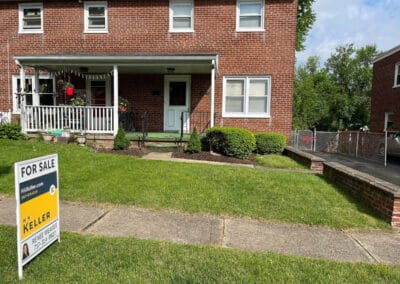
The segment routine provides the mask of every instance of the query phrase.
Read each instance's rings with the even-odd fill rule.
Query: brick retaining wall
[[[309,153],[298,150],[290,146],[286,146],[288,147],[285,147],[284,154],[289,157],[301,164],[305,166],[314,171],[321,173],[323,172],[323,165],[324,159],[313,155]]]
[[[400,228],[400,187],[390,183],[353,169],[334,162],[324,162],[323,173],[325,177],[339,185],[344,189],[348,191],[355,196],[369,205],[381,216],[386,220],[390,222],[393,227]]]
[[[301,151],[289,146],[286,146],[284,154],[315,171],[322,173],[328,179],[334,182],[347,191],[370,206],[381,216],[390,223],[393,227],[400,228],[400,187],[391,183],[374,177],[338,163],[331,162],[327,162],[323,159],[306,152]]]

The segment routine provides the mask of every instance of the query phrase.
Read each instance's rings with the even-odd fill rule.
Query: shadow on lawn
[[[382,215],[369,205],[367,204],[357,196],[353,194],[345,189],[339,184],[335,182],[330,180],[323,175],[321,174],[317,174],[318,176],[329,184],[333,186],[337,191],[340,194],[348,201],[353,204],[355,204],[358,211],[365,214],[383,221],[389,225],[390,227],[390,223],[388,220],[384,219]]]
[[[10,166],[0,166],[0,176],[2,175],[6,175],[12,173],[12,167]]]

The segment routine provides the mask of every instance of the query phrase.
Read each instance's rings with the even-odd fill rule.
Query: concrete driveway
[[[317,152],[311,154],[322,158],[330,162],[335,162],[340,163],[351,168],[368,174],[375,177],[386,181],[394,184],[400,186],[400,163],[399,159],[393,158],[389,158],[389,162],[387,167],[379,163],[353,157],[343,155],[339,154],[333,154],[327,153]]]

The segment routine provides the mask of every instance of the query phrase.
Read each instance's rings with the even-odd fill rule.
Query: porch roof
[[[165,74],[169,73],[176,74],[191,74],[195,73],[200,74],[210,74],[212,67],[217,68],[218,62],[218,54],[173,54],[171,55],[51,55],[13,56],[16,63],[24,66],[28,66],[37,68],[51,72],[54,72],[66,67],[75,68],[87,68],[87,72],[94,73],[108,72],[112,70],[113,66],[117,65],[120,73],[146,73]],[[215,60],[215,66],[212,65]]]

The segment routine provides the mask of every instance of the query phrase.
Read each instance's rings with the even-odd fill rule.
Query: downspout
[[[211,103],[210,110],[210,127],[214,127],[215,123],[215,115],[214,117],[215,107],[214,105],[215,101],[215,71],[216,67],[215,64],[216,64],[215,60],[212,60],[211,73],[211,92],[210,105]]]

